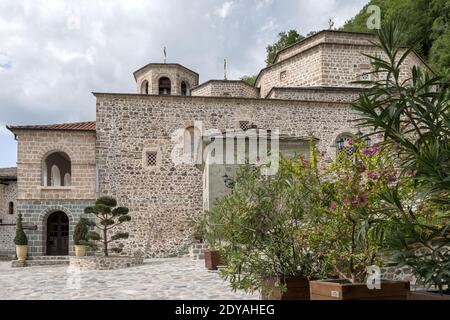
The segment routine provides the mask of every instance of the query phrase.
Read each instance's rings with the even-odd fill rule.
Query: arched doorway
[[[52,213],[47,220],[47,255],[60,256],[64,255],[68,255],[69,249],[69,220],[67,215],[61,211]]]

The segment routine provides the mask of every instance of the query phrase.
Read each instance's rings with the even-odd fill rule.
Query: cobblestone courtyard
[[[258,299],[258,295],[248,295],[242,292],[234,292],[229,288],[228,283],[223,281],[216,272],[212,272],[205,269],[203,260],[195,261],[185,258],[176,258],[172,259],[158,259],[146,260],[144,266],[110,271],[90,271],[82,272],[78,278],[67,266],[56,266],[17,268],[10,268],[11,262],[0,262],[0,299],[56,299],[60,300],[75,299],[120,299],[124,300],[135,299],[190,299],[194,300],[213,299]]]

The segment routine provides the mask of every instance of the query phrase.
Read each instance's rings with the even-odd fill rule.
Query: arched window
[[[50,182],[51,180],[51,186],[57,187],[61,186],[61,174],[58,166],[56,165],[52,165],[51,170],[51,177]]]
[[[42,168],[42,185],[45,186],[61,187],[62,186],[71,186],[71,161],[69,157],[66,153],[62,152],[53,152],[46,157],[43,161]]]
[[[146,80],[144,80],[141,85],[141,94],[149,94],[149,82]]]
[[[12,202],[9,202],[8,207],[8,213],[11,215],[15,214],[14,213],[14,202],[10,201]]]
[[[66,173],[64,176],[64,186],[71,186],[71,177],[70,173]]]
[[[338,136],[335,142],[337,153],[338,154],[342,151],[348,157],[349,157],[353,156],[354,152],[353,140],[354,140],[353,136],[349,134],[343,134]]]
[[[196,162],[198,158],[199,154],[199,149],[201,141],[201,133],[199,129],[193,126],[189,126],[191,127],[186,128],[184,134],[184,154],[189,156],[189,159],[194,162]]]
[[[184,81],[182,81],[181,84],[181,94],[182,96],[186,96],[189,95],[188,89],[189,90],[188,84]]]
[[[171,83],[170,79],[166,77],[163,77],[159,79],[159,95],[170,95],[171,93]]]

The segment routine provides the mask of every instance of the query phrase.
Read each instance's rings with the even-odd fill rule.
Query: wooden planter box
[[[450,300],[450,295],[446,294],[442,295],[437,292],[421,291],[410,291],[408,295],[408,300]]]
[[[219,265],[223,264],[222,263],[222,259],[219,251],[217,250],[205,250],[204,255],[205,263],[205,267],[209,270],[217,270]]]
[[[310,293],[309,280],[304,277],[290,277],[283,280],[276,277],[268,279],[266,283],[269,289],[263,289],[261,292],[261,300],[310,300]],[[279,283],[285,284],[287,291],[281,294],[281,288],[279,288]]]
[[[311,300],[407,300],[410,287],[409,282],[403,281],[381,281],[381,289],[369,289],[365,283],[359,283],[353,284],[345,280],[340,279],[338,280],[332,280],[310,281],[310,296]]]

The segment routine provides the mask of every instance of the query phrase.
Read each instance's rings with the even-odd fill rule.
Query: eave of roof
[[[96,121],[90,121],[88,122],[84,122],[64,123],[60,124],[38,125],[26,125],[6,126],[6,128],[12,132],[16,130],[51,130],[74,131],[96,131]]]
[[[17,167],[12,167],[8,168],[0,168],[0,180],[4,180],[2,181],[9,180],[17,180]]]
[[[266,95],[265,98],[268,99],[268,98],[272,92],[276,90],[281,91],[312,91],[317,92],[321,91],[328,92],[346,92],[357,93],[364,92],[369,90],[369,88],[359,87],[338,87],[316,86],[312,86],[310,87],[272,87]]]
[[[254,88],[255,88],[254,86],[250,85],[249,84],[242,80],[224,80],[226,79],[218,80],[212,79],[192,88],[191,91],[195,90],[206,85],[210,83],[216,82],[227,83],[241,83],[249,87]]]

